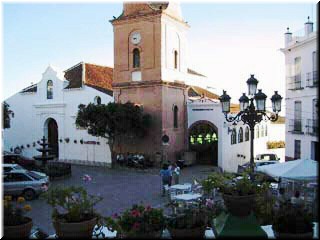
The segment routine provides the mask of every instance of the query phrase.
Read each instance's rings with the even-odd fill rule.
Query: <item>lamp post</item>
[[[227,116],[230,111],[230,103],[231,97],[223,89],[223,95],[221,95],[219,99],[221,103],[223,113],[227,122],[233,122],[234,125],[241,121],[249,126],[250,132],[250,162],[251,174],[254,170],[254,143],[253,145],[254,137],[254,129],[255,125],[259,123],[263,120],[267,121],[269,120],[273,122],[277,121],[278,117],[278,114],[281,110],[281,103],[282,97],[275,90],[275,94],[271,97],[273,113],[270,113],[270,116],[268,116],[265,108],[266,100],[267,96],[263,93],[261,89],[258,90],[258,93],[256,93],[258,81],[253,74],[247,81],[248,88],[248,92],[249,98],[245,93],[241,96],[239,100],[240,106],[240,112],[235,116]]]

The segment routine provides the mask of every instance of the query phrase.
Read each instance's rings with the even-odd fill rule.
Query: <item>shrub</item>
[[[45,167],[45,172],[48,176],[52,178],[56,177],[60,177],[68,175],[71,175],[71,165],[70,163],[56,162],[48,162],[46,168]]]

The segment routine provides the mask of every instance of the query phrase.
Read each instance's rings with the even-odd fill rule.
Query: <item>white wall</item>
[[[318,88],[317,87],[313,88],[306,87],[306,79],[307,73],[314,71],[312,57],[312,52],[317,50],[317,32],[312,32],[311,34],[301,37],[293,37],[293,41],[288,46],[288,47],[282,50],[285,55],[286,75],[286,100],[285,98],[286,110],[286,150],[285,155],[290,158],[294,158],[294,144],[295,140],[301,140],[301,158],[311,158],[311,141],[318,141],[318,137],[306,134],[307,119],[312,119],[313,105],[313,99],[318,98],[317,92]],[[296,134],[289,132],[291,129],[289,125],[290,121],[294,119],[294,101],[301,101],[302,109],[302,134]],[[290,77],[294,75],[294,59],[297,57],[301,57],[301,73],[302,87],[305,87],[301,90],[289,90],[290,85]]]
[[[231,132],[228,133],[228,127],[230,131],[234,126],[227,122],[221,110],[221,105],[219,101],[215,100],[208,100],[208,99],[201,102],[201,100],[192,101],[188,101],[187,105],[188,115],[188,128],[194,123],[201,120],[206,120],[214,124],[218,129],[218,164],[223,170],[236,173],[238,166],[250,161],[250,141],[245,141],[245,137],[243,136],[244,142],[238,143],[238,134],[240,127],[242,127],[245,135],[245,127],[242,123],[238,123],[235,127],[237,132],[237,144],[231,144]],[[267,152],[266,143],[268,139],[268,136],[265,137],[255,138],[254,143],[254,155]],[[207,109],[207,111],[193,111],[193,109]],[[237,156],[242,154],[245,158]],[[271,125],[263,122],[264,125]]]
[[[85,86],[79,89],[65,90],[62,88],[66,85],[63,80],[59,77],[59,73],[52,68],[50,66],[45,72],[41,81],[37,84],[38,88],[37,92],[32,94],[24,94],[18,93],[9,98],[5,101],[10,105],[10,109],[14,112],[14,117],[11,121],[11,128],[5,129],[3,134],[4,148],[7,152],[13,147],[24,145],[23,155],[30,157],[40,154],[36,149],[40,146],[33,147],[33,143],[41,139],[46,133],[45,123],[48,118],[52,118],[57,122],[58,128],[58,140],[62,139],[63,143],[59,141],[59,160],[70,161],[76,163],[92,164],[99,163],[108,165],[112,162],[109,147],[106,143],[106,139],[94,137],[88,134],[86,130],[77,129],[75,125],[75,120],[79,104],[87,104],[94,101],[95,96],[100,96],[102,105],[114,100],[113,97],[89,87]],[[53,91],[53,99],[47,99],[46,94],[46,84],[49,79],[53,81],[54,90]],[[80,144],[80,139],[87,141],[99,141],[101,145]],[[65,138],[70,138],[69,144],[65,142]],[[32,146],[29,148],[25,147],[28,143]],[[73,142],[77,139],[77,143]]]

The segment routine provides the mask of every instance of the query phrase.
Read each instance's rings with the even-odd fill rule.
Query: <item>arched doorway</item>
[[[189,129],[189,147],[191,151],[195,151],[197,154],[197,163],[206,164],[217,166],[218,164],[218,130],[215,125],[208,121],[198,121],[191,125]]]
[[[52,118],[50,118],[46,120],[45,127],[45,135],[48,141],[49,145],[52,149],[52,150],[51,154],[55,155],[58,159],[59,155],[59,151],[58,134],[58,127],[57,122]]]

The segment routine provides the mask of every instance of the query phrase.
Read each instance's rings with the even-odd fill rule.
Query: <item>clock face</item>
[[[140,33],[136,32],[132,34],[131,37],[131,41],[133,44],[137,44],[141,41],[141,37]]]

